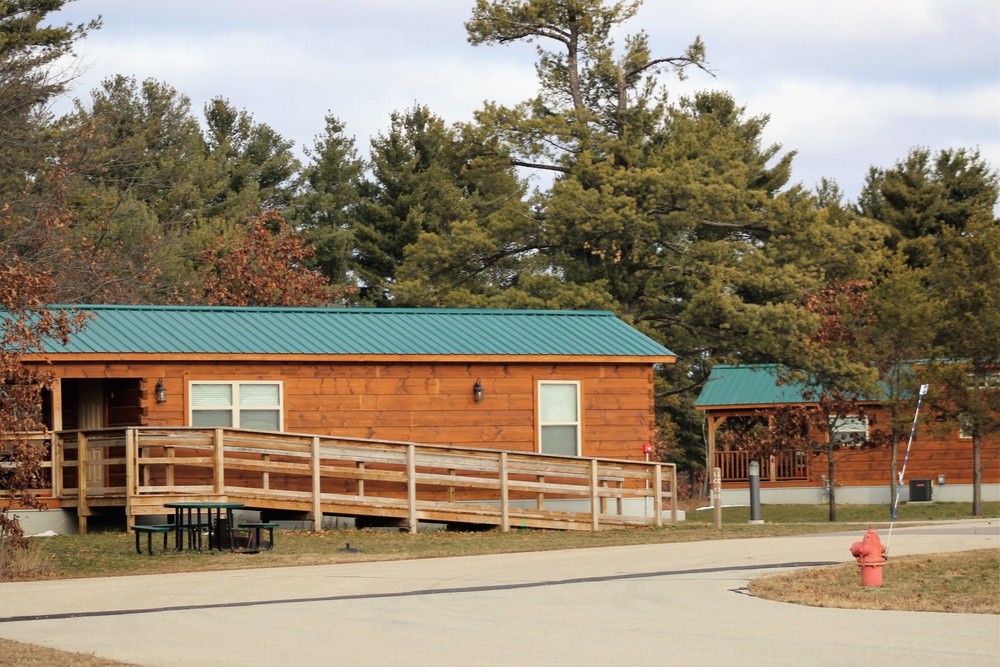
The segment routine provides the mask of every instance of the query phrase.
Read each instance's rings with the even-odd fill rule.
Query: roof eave
[[[24,355],[23,361],[41,363],[92,362],[181,362],[204,361],[273,362],[314,362],[369,363],[409,362],[414,363],[467,363],[471,362],[490,363],[601,363],[653,365],[659,363],[671,364],[676,362],[676,356],[658,355],[578,355],[556,354],[308,354],[236,353],[137,353],[133,352],[111,353],[48,353]]]

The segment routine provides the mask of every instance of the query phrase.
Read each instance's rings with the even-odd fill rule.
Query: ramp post
[[[413,534],[417,533],[417,511],[415,457],[415,444],[408,444],[406,458],[407,488],[408,512],[409,532]]]
[[[662,486],[663,482],[662,467],[661,463],[654,463],[654,493],[653,498],[654,526],[659,528],[663,526],[662,509]]]
[[[509,493],[507,463],[508,464],[506,451],[500,453],[499,469],[501,498],[500,497],[501,509],[501,532],[510,532],[509,507]]]
[[[592,531],[597,532],[599,528],[600,505],[599,498],[598,473],[598,465],[596,459],[590,459],[590,483],[591,505],[591,525]]]
[[[214,457],[213,461],[214,473],[214,493],[221,496],[224,492],[224,437],[222,428],[216,428],[214,431]]]
[[[312,439],[311,464],[312,480],[313,528],[314,532],[322,532],[322,524],[321,489],[320,466],[320,438],[315,435]]]

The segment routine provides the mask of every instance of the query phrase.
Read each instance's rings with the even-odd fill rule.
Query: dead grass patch
[[[990,614],[1000,614],[1000,553],[995,548],[971,551],[890,558],[884,567],[882,587],[862,587],[858,565],[854,563],[771,575],[752,581],[749,586],[750,593],[761,598],[810,606],[860,609]]]
[[[30,578],[43,578],[51,574],[53,570],[50,556],[44,552],[36,542],[24,547],[18,546],[8,539],[0,539],[0,581]]]
[[[97,657],[89,654],[71,653],[56,650],[34,645],[24,644],[0,638],[0,665],[7,665],[21,667],[133,667],[128,663],[124,663]]]

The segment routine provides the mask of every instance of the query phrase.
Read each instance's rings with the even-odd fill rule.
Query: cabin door
[[[104,387],[102,380],[86,379],[79,381],[78,408],[78,429],[96,429],[105,427],[105,410]],[[87,463],[86,468],[86,478],[88,488],[104,487],[104,465]],[[103,448],[88,449],[88,460],[99,460],[105,458],[103,454]]]

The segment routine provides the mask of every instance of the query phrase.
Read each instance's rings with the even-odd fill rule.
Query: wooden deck
[[[665,521],[676,522],[676,467],[672,464],[546,455],[472,448],[230,429],[168,428],[140,427],[59,432],[51,435],[50,489],[41,489],[64,507],[77,508],[81,532],[86,532],[87,517],[105,507],[123,507],[130,526],[137,516],[168,514],[162,504],[179,500],[224,500],[244,503],[251,510],[284,510],[308,513],[318,531],[324,515],[397,518],[414,533],[420,521],[498,526],[504,532],[513,527],[590,530],[636,525],[661,526]]]

